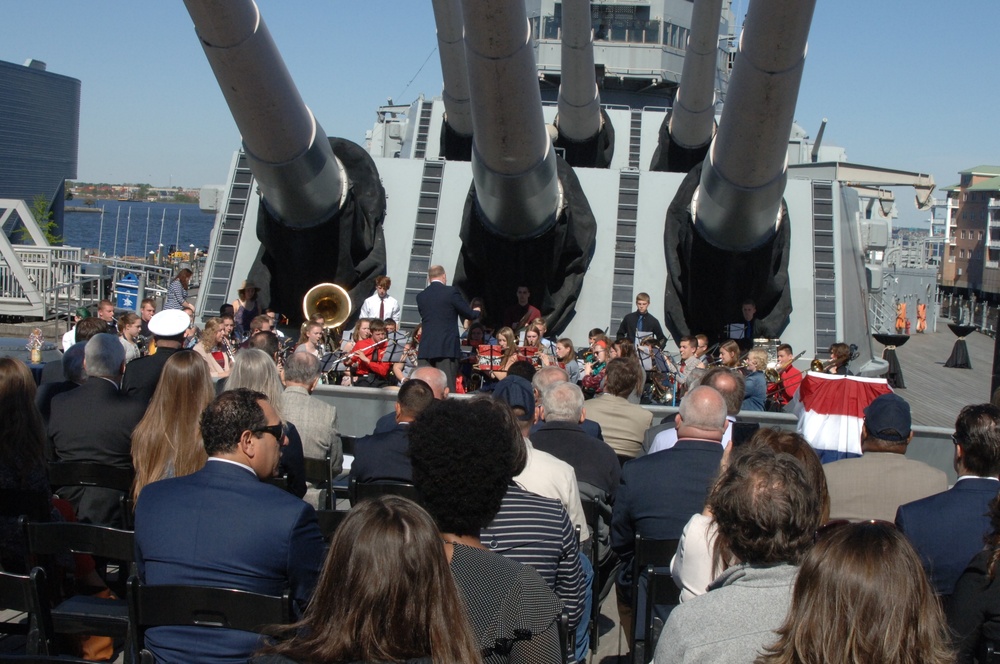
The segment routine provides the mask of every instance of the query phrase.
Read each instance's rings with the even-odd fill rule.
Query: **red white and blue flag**
[[[822,462],[827,463],[844,458],[862,456],[860,437],[865,408],[878,396],[892,392],[885,379],[807,372],[793,401],[793,410],[799,417],[797,430],[819,454]]]

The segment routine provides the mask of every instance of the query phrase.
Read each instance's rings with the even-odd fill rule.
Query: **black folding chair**
[[[413,483],[399,481],[383,480],[372,482],[358,482],[356,477],[350,477],[349,496],[352,507],[364,499],[372,499],[387,495],[394,495],[404,497],[418,503],[420,502],[419,495]]]
[[[22,518],[21,522],[27,544],[29,566],[42,565],[54,570],[53,557],[64,553],[89,554],[95,558],[109,587],[120,596],[124,591],[124,582],[134,565],[134,532],[91,524],[57,522],[45,523],[32,522]],[[94,634],[128,638],[129,627],[126,602],[121,599],[112,599],[85,594],[77,594],[59,602],[66,578],[53,578],[49,596],[59,601],[51,610],[54,632],[60,634]],[[108,577],[107,563],[110,559],[118,564],[118,583]]]
[[[332,473],[331,456],[328,450],[326,457],[322,459],[304,457],[305,476],[306,482],[321,490],[320,504],[323,509],[330,510],[334,509],[332,487],[334,477]]]
[[[346,511],[325,510],[317,510],[316,513],[320,530],[325,540],[330,543],[336,530],[350,512]]]
[[[54,655],[31,655],[27,654],[23,655],[4,653],[0,655],[0,664],[91,664],[90,660],[85,660],[74,657]]]
[[[575,654],[574,635],[570,632],[569,625],[568,612],[564,609],[558,619],[558,633],[562,657],[562,664],[567,664],[576,659]]]
[[[643,664],[646,664],[652,660],[660,633],[663,627],[663,622],[655,613],[655,606],[677,606],[680,602],[680,590],[669,572],[658,571],[650,564],[646,569],[646,581],[645,626],[644,657]]]
[[[344,469],[339,475],[332,480],[333,494],[332,499],[333,503],[332,507],[336,508],[336,501],[341,500],[350,500],[349,490],[348,471]],[[352,436],[341,435],[342,450],[345,457],[345,467],[346,465],[346,456],[353,456],[355,452],[356,437]]]
[[[16,519],[23,515],[34,521],[46,521],[50,519],[52,507],[50,498],[46,493],[38,491],[11,489],[0,489],[0,517]]]
[[[45,582],[45,571],[41,568],[33,568],[28,576],[23,576],[0,572],[0,609],[27,614],[24,621],[13,622],[9,620],[0,623],[0,634],[25,636],[25,653],[32,655],[52,653],[52,642],[53,626],[47,603],[43,601]]]
[[[49,483],[56,494],[60,488],[69,487],[102,488],[122,492],[119,499],[124,528],[130,530],[134,528],[133,516],[134,506],[131,499],[131,491],[134,480],[134,470],[88,462],[53,462],[48,464]]]
[[[134,630],[134,646],[140,662],[153,662],[152,654],[144,650],[144,638],[147,628],[162,626],[187,626],[211,629],[233,629],[264,634],[273,633],[272,627],[289,624],[292,615],[290,594],[287,589],[280,597],[233,589],[203,586],[173,585],[145,585],[134,575],[128,581],[128,615]]]
[[[635,540],[635,546],[632,563],[631,600],[631,606],[633,619],[632,638],[633,647],[631,649],[630,660],[631,664],[639,663],[644,664],[649,661],[653,649],[645,647],[649,634],[643,631],[641,640],[638,627],[645,624],[648,619],[639,613],[639,597],[646,570],[650,567],[657,568],[669,568],[670,562],[677,549],[679,539],[664,540],[646,539],[637,533]],[[645,609],[645,603],[641,607]]]

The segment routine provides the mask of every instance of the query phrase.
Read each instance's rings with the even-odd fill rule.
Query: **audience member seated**
[[[495,517],[511,482],[516,439],[521,434],[506,405],[488,399],[466,401],[450,400],[435,402],[410,425],[410,449],[415,483],[425,507],[437,523],[457,586],[468,610],[479,647],[486,663],[559,664],[563,660],[558,633],[558,621],[563,605],[534,569],[489,551],[481,542],[480,533]]]
[[[193,474],[150,483],[142,492],[136,507],[135,534],[138,574],[147,585],[183,584],[225,587],[278,596],[289,588],[296,617],[301,615],[310,599],[322,561],[324,543],[312,506],[261,480],[274,477],[285,438],[281,419],[264,394],[243,388],[225,392],[213,401],[201,416],[200,425],[208,460],[204,468]],[[215,663],[244,661],[261,646],[258,634],[212,627],[157,627],[147,630],[145,644],[158,661]]]
[[[629,403],[628,398],[635,390],[640,378],[640,371],[631,359],[617,358],[607,364],[604,393],[587,402],[587,411],[590,418],[600,424],[605,442],[612,448],[623,463],[642,454],[643,450],[642,445],[645,432],[652,420],[652,414],[638,405]]]
[[[93,317],[81,319],[75,328],[70,332],[74,332],[75,343],[85,343],[98,333],[104,333],[108,330],[106,322],[99,318]],[[47,362],[43,368],[40,384],[46,384],[52,382],[59,382],[65,379],[65,375],[60,364],[52,362]],[[82,311],[88,311],[84,307]]]
[[[285,387],[282,399],[282,412],[287,421],[294,425],[302,438],[304,456],[308,458],[323,459],[329,454],[332,460],[332,471],[335,476],[341,472],[343,461],[342,443],[336,427],[337,421],[337,411],[334,406],[312,395],[319,381],[319,361],[309,353],[294,353],[285,361],[284,376]]]
[[[64,352],[61,362],[62,369],[65,380],[57,382],[41,383],[38,387],[35,398],[35,403],[39,410],[45,424],[47,425],[51,412],[51,401],[55,396],[76,388],[86,380],[87,376],[84,366],[84,356],[85,342],[78,342]]]
[[[855,521],[873,519],[892,521],[899,506],[947,490],[947,477],[945,473],[922,462],[904,457],[907,447],[912,438],[910,405],[893,392],[875,398],[864,410],[865,418],[861,433],[862,456],[835,461],[824,466],[831,499],[831,518]]]
[[[955,661],[944,616],[912,547],[890,524],[882,522],[863,522],[840,526],[820,536],[816,544],[804,558],[794,586],[791,605],[784,623],[777,631],[778,639],[755,660],[755,664],[795,664],[814,661],[895,664],[950,664]]]
[[[443,370],[428,366],[423,366],[415,369],[409,378],[421,380],[431,387],[435,400],[443,400],[447,398],[450,392],[447,382],[447,377]],[[393,430],[397,425],[395,409],[378,419],[373,434],[384,433]]]
[[[954,466],[959,476],[958,480],[950,490],[901,506],[896,513],[896,526],[906,535],[917,551],[934,588],[939,595],[946,596],[952,593],[955,583],[975,554],[981,550],[985,538],[990,532],[989,505],[1000,489],[1000,409],[989,404],[967,406],[960,412],[955,424],[954,445]]]
[[[946,607],[949,625],[954,636],[954,643],[958,651],[957,663],[972,664],[976,661],[983,661],[986,647],[991,644],[996,651],[1000,642],[1000,583],[997,579],[998,563],[1000,559],[1000,495],[990,503],[989,515],[992,533],[986,538],[986,547],[973,557],[955,585],[954,591]]]
[[[774,643],[777,637],[774,631],[780,627],[789,610],[792,588],[800,562],[811,546],[822,517],[819,496],[812,486],[801,462],[787,454],[778,453],[767,447],[735,450],[729,467],[725,470],[708,503],[717,525],[721,556],[730,567],[711,585],[709,592],[675,607],[661,632],[653,660],[657,664],[692,662],[741,663],[752,661],[766,645]],[[828,662],[824,651],[820,659]]]
[[[184,342],[184,335],[190,324],[190,317],[182,309],[172,309],[159,312],[148,323],[156,345],[156,353],[128,363],[122,382],[122,392],[146,402],[152,397],[165,364],[171,356],[182,349]]]
[[[225,382],[225,391],[243,388],[259,391],[265,395],[272,407],[284,421],[284,414],[281,406],[283,394],[283,388],[274,362],[262,351],[254,349],[246,349],[238,354],[232,369],[232,374]],[[279,475],[287,476],[289,491],[300,498],[306,494],[307,488],[305,478],[304,455],[301,437],[296,427],[292,423],[285,422],[285,433],[288,442],[280,448]]]
[[[596,497],[595,490],[602,493],[606,501],[611,504],[620,482],[621,466],[613,450],[602,441],[584,433],[580,425],[586,418],[583,393],[577,385],[566,382],[557,382],[543,391],[539,412],[539,426],[530,432],[531,441],[536,450],[548,453],[572,466],[581,489],[581,494],[592,498]],[[592,488],[584,490],[585,484]]]
[[[418,378],[411,378],[402,385],[398,391],[395,406],[396,427],[384,433],[377,433],[358,439],[355,445],[354,460],[351,465],[351,477],[362,483],[380,480],[389,480],[412,482],[412,469],[409,454],[409,439],[408,435],[410,424],[435,401],[434,393],[428,384]],[[434,372],[441,370],[431,368]]]
[[[721,442],[724,447],[729,448],[734,430],[733,424],[738,421],[738,414],[742,407],[745,391],[745,383],[743,375],[726,367],[714,367],[706,372],[701,380],[700,384],[713,387],[721,393],[727,405],[726,429]],[[677,440],[677,430],[672,423],[665,422],[651,431],[656,431],[665,425],[669,424],[669,428],[664,428],[654,435],[648,453],[650,454],[673,447]]]
[[[510,407],[519,426],[526,453],[526,460],[521,470],[515,473],[514,482],[526,490],[541,496],[558,500],[568,513],[573,525],[581,527],[581,537],[584,541],[590,537],[581,501],[576,476],[571,466],[550,454],[535,449],[527,436],[535,414],[535,402],[530,382],[520,377],[511,375],[499,382],[493,393],[494,398],[504,402]]]
[[[717,476],[724,449],[720,443],[725,426],[726,406],[722,397],[713,387],[700,386],[690,391],[682,402],[676,417],[679,439],[673,448],[628,462],[624,467],[612,515],[611,546],[624,562],[618,577],[617,589],[619,614],[626,634],[632,635],[631,599],[632,561],[636,534],[652,539],[678,539],[691,516],[703,510],[708,492]],[[639,606],[645,606],[641,597]]]
[[[415,504],[401,497],[389,496],[363,502],[352,510],[335,532],[313,599],[300,622],[285,629],[287,639],[265,649],[265,653],[251,660],[253,664],[304,664],[312,662],[402,662],[406,663],[481,664],[482,659],[476,639],[448,564],[436,526],[430,516]]]
[[[680,602],[707,592],[708,587],[725,569],[715,544],[717,531],[710,511],[707,507],[702,513],[694,515],[685,527],[676,554],[671,562],[671,574],[676,584],[681,589]],[[809,482],[818,492],[821,508],[821,523],[827,523],[829,516],[830,500],[823,469],[818,456],[802,436],[794,432],[768,428],[758,430],[747,444],[748,448],[767,446],[776,452],[789,454],[803,463]],[[732,448],[728,448],[722,460],[722,468],[726,468]]]
[[[537,370],[531,380],[536,403],[541,402],[542,394],[547,387],[558,382],[569,382],[569,376],[566,370],[560,367],[552,366],[548,367],[542,367]],[[602,441],[604,440],[600,425],[592,420],[586,418],[578,425],[585,433]],[[532,428],[532,434],[541,426],[541,421],[536,421]]]
[[[85,347],[84,367],[89,377],[81,386],[54,398],[48,427],[49,457],[59,461],[85,462],[132,469],[131,450],[131,433],[145,413],[146,404],[121,394],[119,386],[124,365],[124,350],[115,334],[99,333],[89,340]],[[59,494],[73,505],[80,521],[119,527],[124,525],[120,507],[121,492],[99,487],[66,487]]]
[[[144,416],[132,433],[132,459],[136,474],[132,497],[137,499],[144,487],[151,483],[165,478],[185,476],[200,470],[207,460],[199,425],[200,415],[215,396],[215,389],[205,362],[196,353],[180,352],[171,355],[165,364],[157,387]]]

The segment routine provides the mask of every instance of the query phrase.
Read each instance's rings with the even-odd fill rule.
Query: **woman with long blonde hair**
[[[198,342],[193,348],[202,358],[207,365],[213,378],[225,378],[229,376],[231,369],[230,360],[222,345],[226,332],[222,318],[212,318],[207,321]]]
[[[216,395],[207,363],[197,354],[190,352],[176,352],[165,363],[155,391],[144,416],[132,434],[132,460],[136,473],[132,499],[137,499],[142,489],[147,485],[160,479],[188,475],[202,468],[207,460],[199,427],[200,414]]]
[[[507,376],[507,372],[512,364],[519,359],[517,344],[517,340],[511,327],[503,327],[497,332],[496,336],[498,343],[502,350],[499,366],[500,367],[490,372],[490,377],[495,380],[501,380]]]

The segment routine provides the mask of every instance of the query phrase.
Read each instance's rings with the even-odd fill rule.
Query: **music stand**
[[[350,368],[343,361],[345,355],[340,351],[326,353],[319,361],[319,370],[320,374],[326,374],[333,371],[341,372],[346,371]]]
[[[634,343],[637,349],[641,347],[643,340],[653,335],[653,331],[636,331],[634,341]]]
[[[394,340],[389,340],[385,351],[382,357],[382,361],[394,363],[403,361],[403,357],[405,342],[393,339]]]

